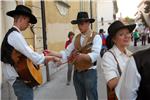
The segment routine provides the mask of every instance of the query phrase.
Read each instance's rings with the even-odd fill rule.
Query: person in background
[[[150,32],[148,35],[148,45],[150,42]]]
[[[142,46],[145,46],[146,44],[146,38],[147,36],[145,32],[144,31],[141,35]]]
[[[149,45],[150,41],[150,29],[148,27],[146,32],[147,34],[147,42]]]
[[[148,39],[149,28],[145,27],[144,32],[142,34],[142,45],[145,46],[146,45],[147,37]]]
[[[75,34],[74,33],[70,31],[68,34],[68,39],[65,44],[65,50],[67,48],[70,43],[71,43]]]
[[[115,88],[116,88],[121,75],[125,68],[130,55],[131,55],[131,53],[127,48],[129,45],[130,44],[132,31],[133,31],[136,25],[137,24],[128,25],[124,25],[121,21],[117,20],[110,25],[108,29],[108,34],[109,34],[106,40],[107,40],[106,43],[108,50],[103,56],[102,58],[101,65],[105,78],[107,82],[108,96],[108,100],[116,100],[117,98],[115,94]]]
[[[73,65],[70,63],[68,63],[68,67],[67,78],[67,84],[65,85],[70,85],[72,75]],[[73,38],[75,34],[73,32],[69,32],[68,35],[68,39],[70,39],[66,41],[65,46],[65,50],[67,48],[70,43],[71,43]]]
[[[107,51],[106,40],[107,36],[104,31],[105,30],[101,29],[99,31],[99,35],[101,36],[102,40],[102,48],[100,53],[101,57],[102,57],[105,52]]]
[[[133,33],[134,42],[134,46],[137,46],[137,43],[140,37],[139,34],[138,30],[136,29]]]

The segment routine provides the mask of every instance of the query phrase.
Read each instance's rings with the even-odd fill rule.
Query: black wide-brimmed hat
[[[90,21],[88,22],[92,23],[96,20],[92,18],[89,18],[88,13],[86,12],[79,12],[77,16],[77,19],[76,20],[72,20],[71,23],[74,24],[78,24],[84,21]]]
[[[30,23],[32,24],[36,24],[37,23],[37,19],[36,18],[32,13],[31,9],[23,5],[18,5],[15,10],[10,11],[6,13],[8,16],[13,17],[16,15],[25,15],[29,17],[30,19]]]
[[[124,24],[120,21],[118,20],[114,22],[109,26],[108,31],[108,32],[110,36],[114,36],[120,29],[126,28],[130,31],[128,32],[131,32],[135,29],[136,25],[137,24],[133,24],[127,25]]]

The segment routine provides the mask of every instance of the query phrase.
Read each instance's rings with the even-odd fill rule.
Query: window
[[[25,0],[16,0],[16,4],[19,5],[25,5]]]
[[[68,14],[68,13],[70,6],[67,2],[67,0],[63,0],[59,1],[55,1],[56,5],[57,8],[60,13],[60,14],[64,16]]]

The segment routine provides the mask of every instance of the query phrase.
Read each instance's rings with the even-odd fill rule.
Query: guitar
[[[33,37],[33,43],[34,49],[35,51],[36,39],[36,35],[33,29],[34,27],[34,25],[32,25],[31,24],[30,29],[33,34],[34,39]],[[47,81],[50,81],[49,70],[48,64],[45,64],[46,68],[46,71]]]
[[[19,79],[20,77],[25,83],[31,87],[38,86],[36,85],[41,85],[43,81],[42,77],[42,73],[40,67],[41,66],[35,66],[30,59],[29,59],[25,56],[21,54],[21,53],[14,49],[11,56],[13,61],[14,61],[14,66],[16,70],[19,75]]]

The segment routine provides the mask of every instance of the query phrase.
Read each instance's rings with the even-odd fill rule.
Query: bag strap
[[[116,57],[113,52],[109,50],[108,52],[109,52],[114,56],[115,60],[117,63],[117,67],[120,77],[122,73],[120,67],[119,63]]]

